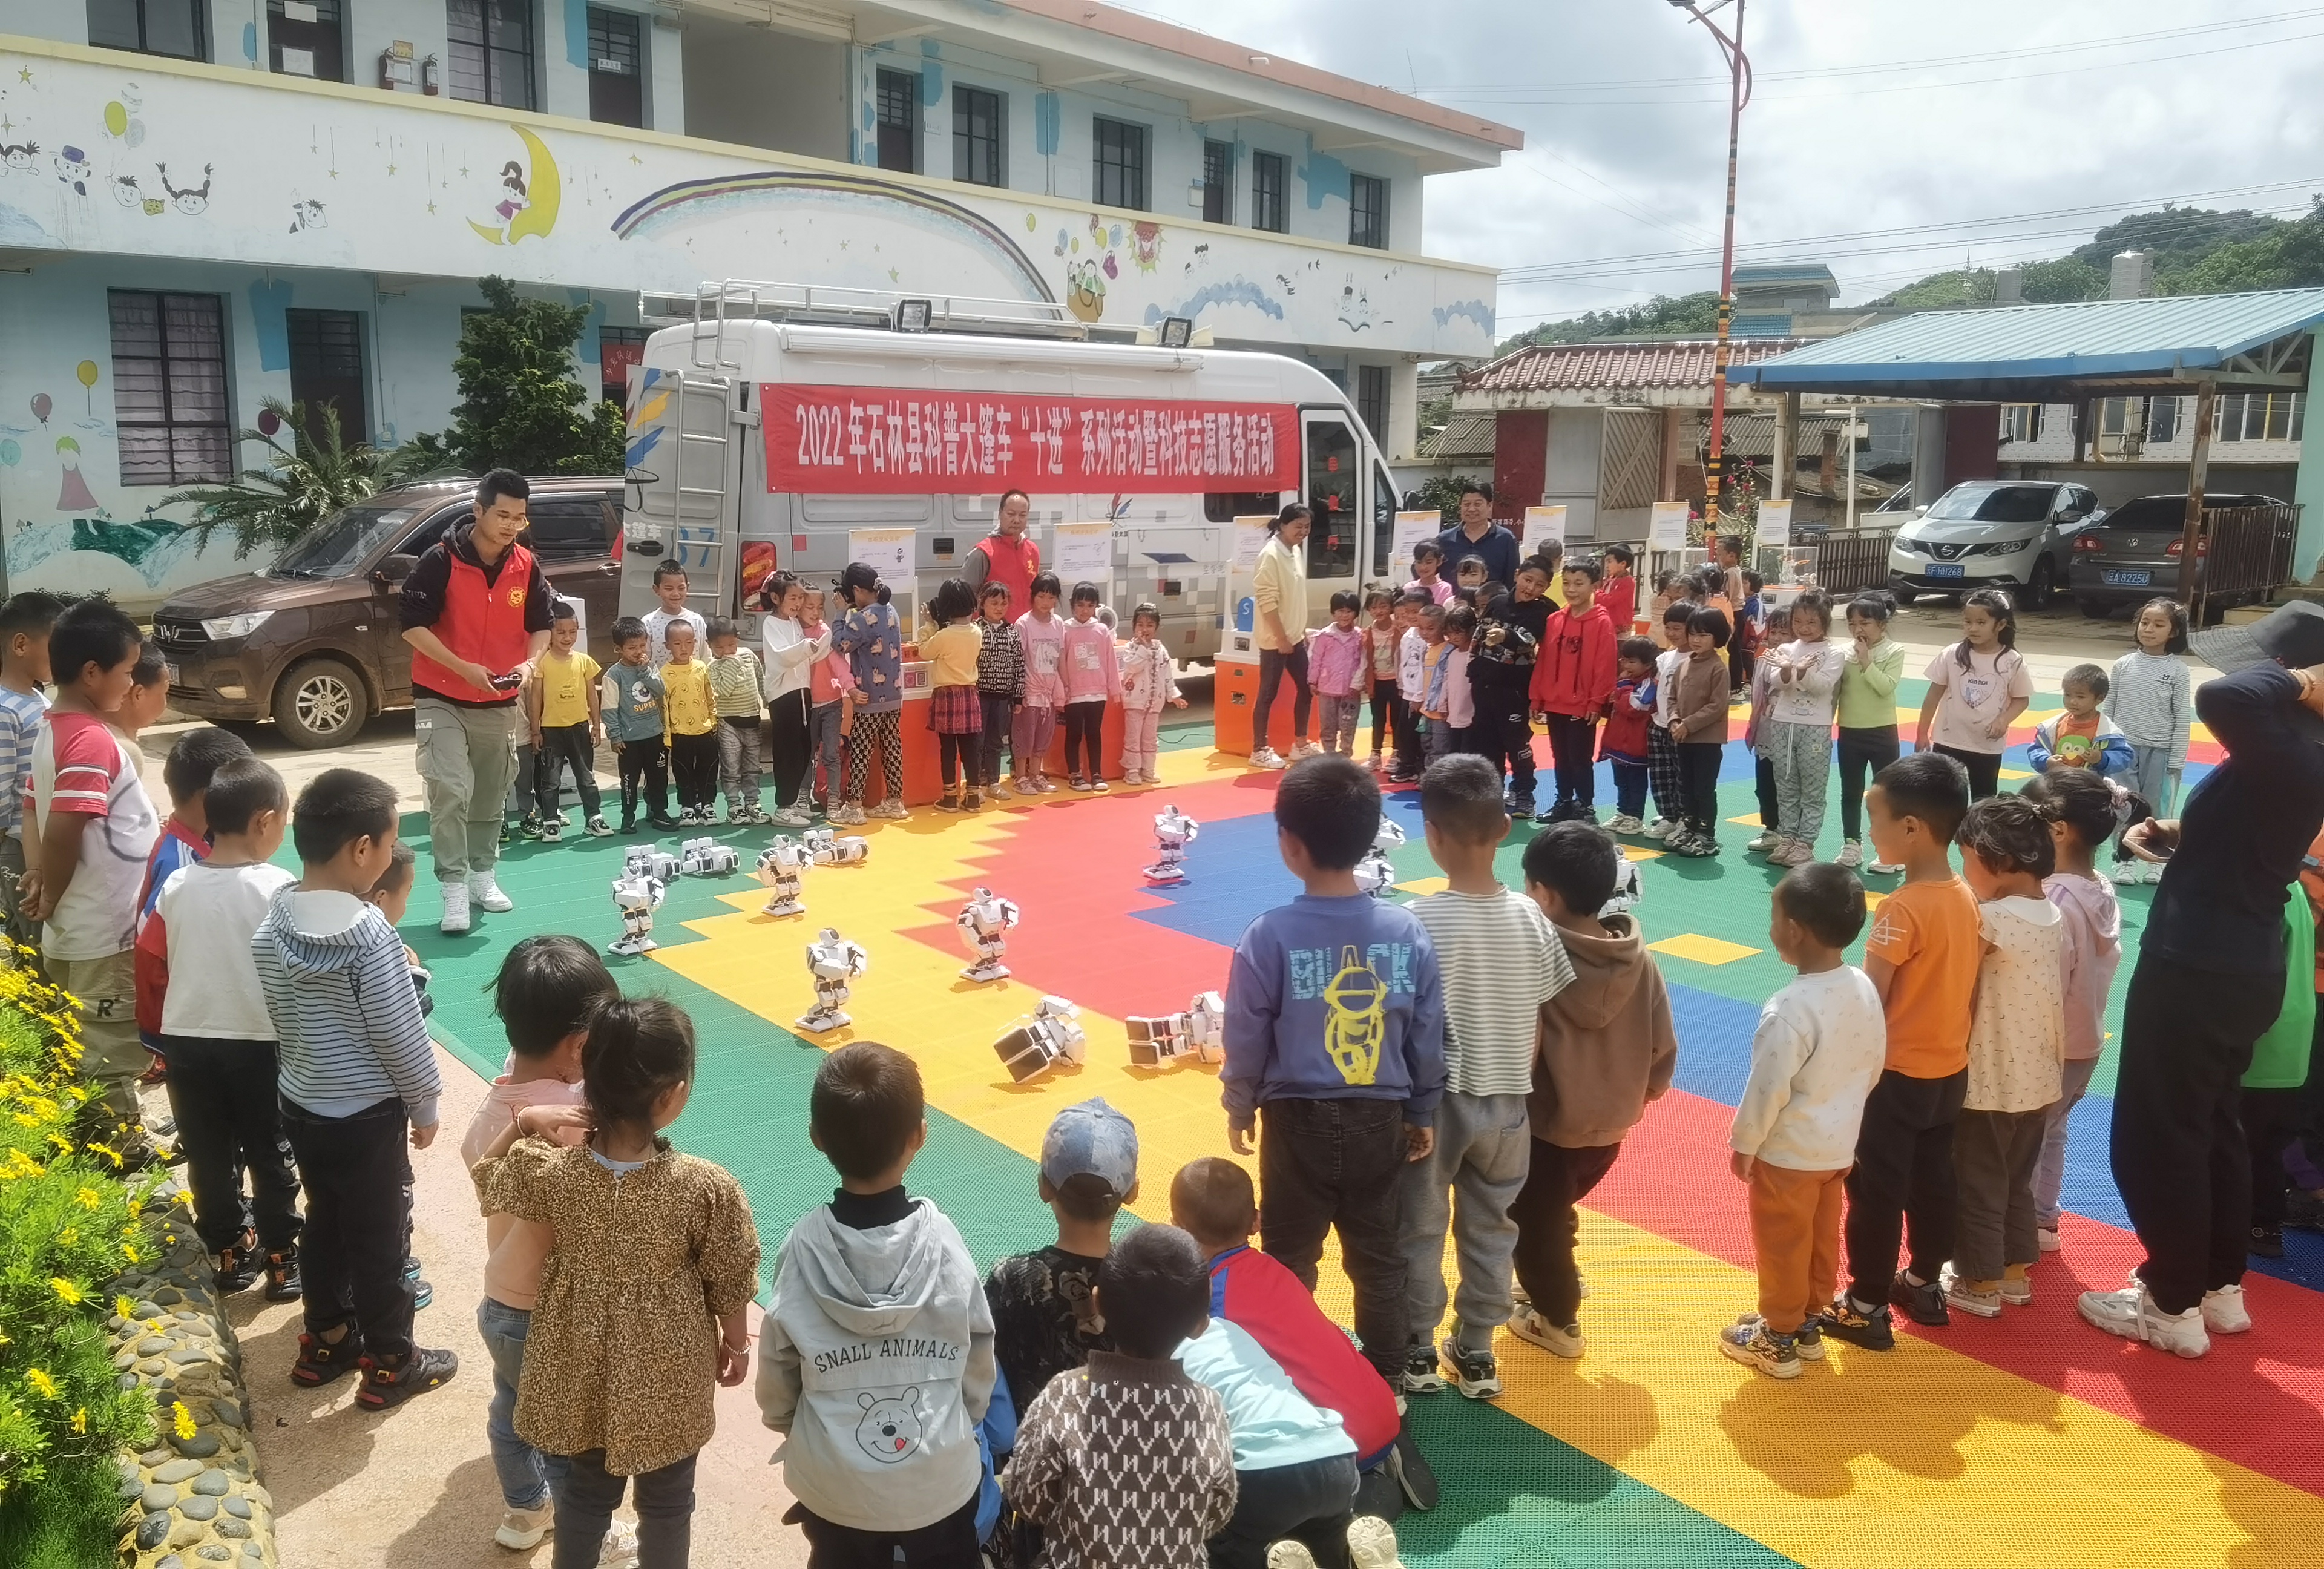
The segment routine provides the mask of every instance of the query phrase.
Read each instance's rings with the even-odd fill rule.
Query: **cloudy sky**
[[[2296,214],[2324,189],[2324,101],[2312,88],[2324,63],[2324,5],[2253,0],[1749,0],[1744,41],[1759,82],[1744,118],[1738,236],[1743,260],[1823,259],[1854,302],[1934,271],[2061,254],[2113,217],[2174,198],[2184,203]],[[1528,147],[1492,171],[1433,178],[1427,186],[1427,250],[1502,267],[1501,328],[1716,285],[1728,89],[1715,43],[1660,0],[1132,0],[1138,9],[1269,51],[1468,109],[1525,131]]]

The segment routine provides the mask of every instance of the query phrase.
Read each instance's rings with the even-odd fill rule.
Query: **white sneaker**
[[[1746,853],[1766,854],[1774,852],[1785,843],[1774,830],[1764,830],[1744,845]]]
[[[1537,1310],[1528,1306],[1508,1323],[1511,1333],[1559,1356],[1570,1359],[1580,1358],[1586,1349],[1586,1338],[1577,1323],[1561,1328],[1551,1324]]]
[[[628,1521],[617,1518],[612,1521],[603,1540],[596,1569],[634,1569],[639,1558],[639,1544],[635,1527]]]
[[[1266,1569],[1317,1569],[1316,1560],[1305,1544],[1295,1538],[1283,1538],[1269,1545],[1266,1560]]]
[[[1003,782],[996,780],[987,788],[985,792],[989,798],[995,800],[1005,800],[1013,798],[1015,793]]]
[[[1617,816],[1607,824],[1608,830],[1615,835],[1638,835],[1645,830],[1641,819],[1626,814]]]
[[[1902,875],[1906,869],[1902,863],[1894,863],[1875,860],[1864,869],[1870,874],[1884,876]]]
[[[2054,1252],[2061,1251],[2062,1244],[2059,1231],[2053,1228],[2037,1230],[2038,1250],[2043,1252]]]
[[[1296,743],[1291,753],[1291,761],[1296,761],[1305,758],[1322,754],[1324,749],[1316,742],[1305,740]]]
[[[1659,840],[1667,838],[1678,830],[1679,825],[1666,818],[1657,817],[1645,826],[1643,831],[1646,836]]]
[[[1949,1262],[1941,1269],[1940,1281],[1947,1306],[1985,1318],[1999,1317],[2003,1306],[2003,1296],[1998,1288],[1989,1291],[1978,1291]]]
[[[770,820],[772,825],[784,827],[803,828],[811,826],[813,818],[803,803],[795,803],[789,807],[782,808],[774,813]]]
[[[1396,1534],[1388,1522],[1376,1516],[1360,1516],[1347,1527],[1346,1537],[1351,1569],[1402,1569]]]
[[[438,930],[445,935],[465,935],[471,929],[470,892],[468,886],[464,882],[446,881],[438,884],[444,906]]]
[[[1263,746],[1256,749],[1250,754],[1249,761],[1252,767],[1266,769],[1278,769],[1286,766],[1286,760],[1272,748]]]
[[[1846,868],[1854,869],[1861,865],[1863,861],[1863,852],[1860,844],[1855,840],[1847,840],[1834,860],[1834,864]]]
[[[527,1551],[538,1546],[553,1527],[554,1505],[552,1501],[544,1501],[540,1507],[530,1509],[511,1509],[506,1510],[494,1534],[494,1540],[500,1546],[516,1551]]]
[[[900,820],[908,818],[909,813],[899,798],[888,797],[877,806],[870,809],[869,816],[884,820]]]
[[[2076,1306],[2084,1320],[2110,1334],[2144,1343],[2181,1357],[2193,1359],[2206,1354],[2209,1347],[2203,1310],[2198,1306],[2176,1315],[2166,1314],[2154,1305],[2143,1285],[2135,1281],[2119,1291],[2082,1293]]]
[[[488,913],[506,913],[513,909],[512,901],[498,888],[494,872],[488,870],[481,872],[471,872],[467,881],[467,892],[475,907]]]
[[[2246,1305],[2243,1288],[2238,1284],[2218,1288],[2206,1293],[2200,1305],[2201,1320],[2210,1332],[2219,1334],[2238,1334],[2250,1331],[2252,1321]]]

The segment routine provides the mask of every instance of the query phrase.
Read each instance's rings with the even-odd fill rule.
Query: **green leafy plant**
[[[266,466],[242,471],[229,485],[180,489],[162,499],[161,508],[186,503],[196,508],[189,525],[204,545],[217,530],[232,531],[238,559],[257,549],[287,548],[324,519],[374,494],[424,477],[436,460],[411,443],[386,450],[364,442],[346,444],[336,405],[325,403],[311,416],[305,405],[268,398],[261,406],[276,429],[244,429],[236,433],[237,445],[254,444],[267,449]]]
[[[524,297],[505,279],[489,276],[478,280],[489,308],[466,313],[454,367],[460,396],[450,429],[416,438],[413,444],[443,466],[475,475],[500,466],[528,475],[620,475],[623,471],[624,413],[619,405],[605,400],[593,403],[575,375],[574,350],[592,309]]]
[[[1461,496],[1475,482],[1468,475],[1431,475],[1418,488],[1419,510],[1433,508],[1438,511],[1448,526],[1458,519]]]
[[[125,1267],[152,1260],[174,1229],[152,1204],[159,1177],[124,1182],[118,1152],[82,1132],[92,1092],[78,1078],[79,1043],[70,1000],[30,968],[23,949],[0,958],[0,1563],[32,1569],[111,1562],[119,1509],[112,1458],[153,1440],[153,1409],[142,1391],[117,1388],[104,1321],[129,1306],[106,1293],[106,1284]]]

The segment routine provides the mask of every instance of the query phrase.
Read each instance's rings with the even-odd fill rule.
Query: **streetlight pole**
[[[1674,7],[1685,11],[1714,37],[1729,66],[1731,88],[1721,271],[1705,475],[1704,529],[1706,548],[1714,550],[1723,463],[1722,448],[1732,311],[1736,196],[1740,114],[1751,93],[1751,69],[1741,47],[1745,0],[1731,0],[1735,10],[1732,37],[1711,22],[1710,14],[1723,8],[1730,0],[1716,0],[1706,8],[1691,0],[1667,0]]]

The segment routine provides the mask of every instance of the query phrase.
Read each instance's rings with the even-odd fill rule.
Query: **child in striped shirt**
[[[25,869],[22,802],[29,781],[35,741],[50,704],[42,689],[51,678],[48,638],[64,601],[42,591],[28,591],[11,596],[0,609],[0,923],[7,937],[28,946],[37,944],[37,927],[18,916],[18,886]]]
[[[769,820],[759,805],[761,725],[764,715],[761,699],[761,667],[756,652],[741,642],[739,627],[732,621],[723,617],[711,623],[709,678],[716,721],[720,782],[730,824],[758,824]]]

